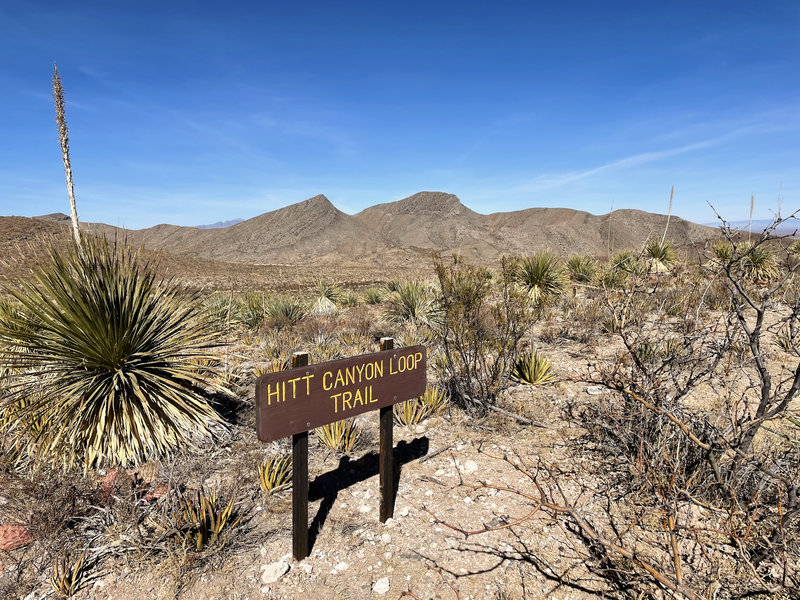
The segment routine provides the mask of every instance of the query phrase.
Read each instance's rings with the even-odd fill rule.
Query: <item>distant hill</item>
[[[749,231],[760,234],[767,228],[773,225],[775,219],[754,219],[753,222],[746,220],[731,221],[727,222],[730,228],[746,232]],[[800,220],[794,218],[787,220],[779,225],[774,231],[774,235],[797,235],[800,230]],[[719,228],[723,223],[719,222],[706,224],[712,227]]]
[[[244,219],[238,218],[230,220],[216,222],[212,224],[194,226],[198,229],[216,229],[229,227],[233,225],[237,224],[243,221]]]
[[[425,191],[395,202],[374,205],[352,216],[338,210],[323,194],[223,228],[211,229],[162,225],[140,230],[120,230],[104,224],[83,224],[86,231],[125,236],[132,242],[155,249],[181,253],[207,260],[252,264],[356,264],[411,266],[415,264],[429,264],[431,254],[457,254],[478,262],[493,262],[503,255],[525,253],[548,248],[564,256],[576,253],[604,256],[610,251],[640,248],[649,237],[662,235],[668,216],[635,210],[619,210],[600,216],[567,208],[535,208],[484,215],[467,208],[453,194]],[[672,216],[667,236],[680,246],[701,242],[715,234],[714,229]],[[38,222],[69,224],[66,215],[49,215],[37,218]]]

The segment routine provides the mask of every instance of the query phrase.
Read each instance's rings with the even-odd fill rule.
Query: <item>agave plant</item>
[[[667,273],[676,260],[675,251],[671,240],[661,240],[653,238],[648,241],[645,246],[644,255],[649,263],[650,272],[659,273]]]
[[[533,352],[522,356],[517,360],[512,371],[511,379],[517,382],[532,385],[539,385],[555,381],[556,377],[551,361],[537,353]]]
[[[196,552],[200,552],[212,546],[223,547],[231,533],[241,522],[242,516],[235,506],[235,501],[232,496],[226,505],[217,496],[215,489],[210,496],[199,489],[194,495],[182,496],[178,501],[177,506],[170,515],[171,520],[170,527],[165,527],[166,531],[174,532],[175,538],[180,541],[185,548]]]
[[[323,426],[314,430],[318,438],[327,446],[333,450],[339,452],[346,454],[350,454],[357,446],[360,439],[361,431],[356,423],[355,419],[350,418]]]
[[[556,297],[564,290],[564,274],[561,260],[553,253],[549,251],[542,251],[518,259],[515,265],[514,274],[515,281],[525,290],[532,301],[538,304],[543,304]]]
[[[12,293],[21,309],[0,322],[0,360],[18,371],[6,386],[4,404],[16,403],[19,422],[39,422],[49,425],[37,435],[40,452],[67,460],[79,459],[87,467],[101,463],[126,464],[141,462],[208,435],[212,424],[221,420],[197,387],[209,380],[195,368],[198,360],[210,358],[209,349],[216,339],[206,320],[200,319],[199,303],[175,284],[157,280],[153,264],[125,245],[86,239],[80,250],[73,246],[66,250],[51,249],[48,261],[27,281],[21,281]],[[32,381],[39,387],[35,402],[25,403]]]
[[[292,457],[288,455],[283,456],[272,456],[266,463],[259,465],[258,469],[260,485],[263,491],[270,495],[289,488],[292,484],[293,468]]]

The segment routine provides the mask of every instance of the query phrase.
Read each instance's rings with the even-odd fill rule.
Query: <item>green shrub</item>
[[[69,462],[78,458],[86,467],[100,463],[129,464],[159,456],[209,433],[209,426],[220,419],[201,394],[198,386],[208,380],[194,368],[196,360],[210,357],[207,351],[216,339],[205,320],[200,318],[198,298],[187,294],[174,283],[157,281],[153,264],[125,245],[87,238],[80,253],[73,245],[67,250],[51,249],[48,261],[28,281],[20,281],[12,292],[22,309],[0,321],[0,360],[17,371],[7,385],[3,405],[18,404],[17,423],[39,421],[46,424],[38,439],[41,453]],[[39,390],[35,402],[21,404],[35,383]]]
[[[441,292],[439,302],[442,309],[440,329],[443,356],[435,361],[441,368],[451,399],[471,412],[482,413],[495,403],[499,392],[507,386],[511,370],[516,360],[520,340],[528,333],[538,314],[525,291],[514,283],[514,262],[504,261],[501,276],[495,281],[488,269],[463,263],[458,257],[450,264],[446,265],[438,260],[435,264]]]

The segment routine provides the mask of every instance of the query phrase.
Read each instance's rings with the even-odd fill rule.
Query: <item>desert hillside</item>
[[[563,255],[579,253],[604,257],[611,251],[640,248],[649,237],[663,235],[668,216],[635,210],[619,210],[600,216],[565,208],[536,208],[483,215],[469,209],[454,195],[441,192],[421,192],[402,200],[374,205],[353,216],[340,211],[323,194],[224,228],[212,229],[159,225],[146,229],[121,232],[101,223],[84,225],[90,231],[123,234],[136,244],[143,244],[151,249],[182,253],[208,260],[262,265],[297,264],[304,262],[408,265],[426,262],[432,253],[458,253],[476,262],[495,262],[501,255],[549,248]],[[710,238],[714,230],[673,216],[669,222],[668,236],[679,247]],[[62,215],[47,215],[36,220],[68,225]]]

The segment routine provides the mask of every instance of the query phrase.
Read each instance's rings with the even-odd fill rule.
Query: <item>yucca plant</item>
[[[395,404],[393,407],[393,414],[395,422],[401,425],[407,426],[416,425],[428,417],[438,413],[442,410],[447,401],[447,397],[444,391],[432,386],[428,386],[421,397]]]
[[[185,548],[200,552],[212,546],[220,548],[224,546],[230,533],[241,522],[241,516],[235,509],[235,502],[233,497],[225,506],[217,497],[216,490],[209,496],[199,489],[194,495],[181,497],[178,501],[178,505],[172,513],[171,531],[176,531],[175,535]]]
[[[517,382],[533,385],[539,385],[555,381],[556,377],[551,361],[537,353],[534,352],[523,355],[516,361],[511,375],[511,379]]]
[[[393,405],[393,417],[396,424],[407,426],[415,425],[424,419],[424,408],[417,398],[406,401]]]
[[[620,271],[628,275],[641,276],[647,272],[647,268],[633,251],[627,250],[619,252],[612,257],[609,265],[612,270]]]
[[[433,297],[430,287],[421,281],[413,280],[394,284],[397,288],[389,296],[386,310],[390,319],[396,322],[410,322],[416,324],[430,324],[434,318],[435,308]]]
[[[267,315],[266,304],[267,306],[267,299],[263,293],[248,292],[240,299],[236,307],[236,320],[240,322],[250,329],[256,329],[260,327],[265,320]]]
[[[658,239],[652,238],[645,244],[644,255],[649,263],[649,271],[655,273],[667,273],[675,262],[676,258],[674,247],[670,240]]]
[[[714,245],[712,250],[715,259],[723,265],[729,263],[733,257],[733,247],[728,241],[720,241]]]
[[[49,581],[55,593],[64,598],[73,596],[87,581],[86,552],[84,552],[74,561],[68,556],[63,556],[57,557],[54,561],[52,574]]]
[[[300,302],[291,298],[281,296],[277,296],[268,300],[265,308],[266,314],[272,325],[279,328],[296,324],[306,316],[306,310]]]
[[[158,456],[210,434],[210,426],[221,419],[204,398],[198,386],[209,381],[195,368],[196,360],[207,358],[216,338],[206,321],[200,318],[197,297],[188,295],[174,283],[157,280],[153,264],[125,245],[89,237],[79,250],[73,246],[66,250],[51,248],[48,261],[28,280],[20,281],[12,292],[21,310],[0,322],[0,359],[24,374],[11,378],[6,387],[4,403],[17,403],[27,394],[34,379],[40,391],[36,401],[21,407],[18,423],[40,420],[51,425],[37,436],[40,453],[69,461],[78,458],[86,468],[99,463],[134,464]]]
[[[569,278],[573,281],[583,283],[588,283],[592,281],[597,272],[598,268],[597,262],[593,257],[580,255],[573,255],[568,260],[566,265]]]
[[[778,263],[776,254],[770,247],[763,243],[754,244],[750,242],[742,242],[736,249],[737,256],[740,257],[739,264],[742,273],[745,277],[754,281],[766,282],[777,276],[778,272]]]
[[[323,279],[315,279],[313,286],[313,291],[316,298],[325,298],[329,300],[333,303],[337,303],[341,300],[344,293],[341,285],[335,282],[330,282]]]
[[[549,251],[540,251],[528,256],[517,259],[513,273],[515,281],[523,288],[534,303],[545,304],[562,293],[564,286],[564,270],[560,259],[553,253]]]
[[[289,488],[292,483],[293,468],[291,456],[286,455],[281,457],[277,456],[273,456],[265,463],[259,466],[259,479],[262,490],[270,495]]]
[[[372,287],[365,290],[364,295],[365,300],[367,304],[374,305],[379,304],[383,301],[385,294],[384,290],[376,287]]]
[[[315,433],[320,440],[327,446],[335,451],[347,454],[351,453],[356,447],[360,438],[361,432],[354,419],[346,419],[341,421],[335,422],[315,429]]]

